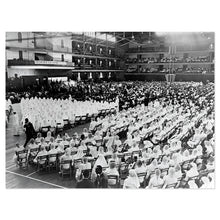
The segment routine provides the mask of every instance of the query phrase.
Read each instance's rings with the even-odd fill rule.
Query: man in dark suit
[[[77,183],[76,188],[94,188],[93,182],[90,180],[89,181],[89,177],[90,173],[89,170],[84,170],[83,172],[82,170],[83,179],[81,181]]]
[[[35,136],[35,130],[32,123],[30,122],[29,121],[27,117],[25,120],[25,125],[24,125],[26,136],[26,142],[25,142],[24,146],[25,148],[30,139],[34,138]]]

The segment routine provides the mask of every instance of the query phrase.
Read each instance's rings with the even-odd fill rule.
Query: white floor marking
[[[37,172],[38,171],[35,171],[31,173],[26,176],[28,177]]]
[[[7,169],[9,169],[16,166],[15,164],[12,165],[6,168]]]
[[[27,176],[20,174],[10,171],[6,170],[7,173],[9,173],[19,176],[29,179],[33,180],[46,184],[57,187],[64,189],[66,189],[66,187],[65,187],[51,183],[50,183],[46,181],[41,180]]]

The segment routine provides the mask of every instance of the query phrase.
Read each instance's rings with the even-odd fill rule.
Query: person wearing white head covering
[[[119,177],[119,173],[116,167],[116,165],[115,161],[111,159],[109,162],[109,168],[106,169],[105,173],[107,176],[110,175],[114,175]],[[110,179],[109,178],[108,183],[113,185],[114,184],[116,183],[116,180]]]
[[[13,129],[14,127],[13,132],[14,137],[15,136],[19,136],[19,128],[20,126],[18,114],[15,112],[14,111],[12,118],[11,116],[12,119]]]
[[[127,179],[125,179],[123,187],[123,189],[138,189],[140,187],[140,183],[137,175],[135,171],[136,170],[131,169],[130,171],[129,169],[129,175]]]
[[[175,167],[175,174],[177,178],[178,179],[182,177],[182,174],[181,167],[178,163]]]
[[[101,168],[105,167],[104,168],[108,167],[107,161],[106,160],[104,156],[104,154],[98,154],[98,157],[94,165],[93,171],[94,169],[95,171],[95,168],[99,165],[103,167]]]
[[[72,160],[75,160],[83,158],[84,154],[82,149],[78,149],[77,153],[76,154],[72,156]]]
[[[204,176],[201,178],[202,184],[203,185],[199,188],[206,189],[213,189],[214,187],[212,183],[210,181],[208,177]]]
[[[161,177],[161,171],[158,169],[155,170],[155,175],[152,177],[151,178],[147,187],[145,187],[150,189],[155,187],[160,186],[164,183],[164,181]]]
[[[207,154],[209,154],[213,152],[213,149],[211,145],[210,141],[204,141],[204,143]]]
[[[177,183],[178,180],[175,174],[175,169],[172,167],[170,167],[168,171],[168,175],[164,176],[164,184],[163,188],[166,188],[166,186],[172,184]]]
[[[169,161],[167,157],[168,156],[163,156],[163,158],[161,164],[159,164],[159,168],[161,169],[164,169],[169,168]]]
[[[189,171],[186,172],[186,177],[190,177],[188,178],[192,177],[197,176],[200,174],[198,172],[196,163],[190,163],[191,167]]]
[[[195,182],[195,180],[192,180],[188,181],[189,188],[192,189],[198,189],[198,186]]]
[[[183,153],[182,158],[181,157],[182,161],[186,161],[190,159],[190,155],[189,150],[186,149]]]

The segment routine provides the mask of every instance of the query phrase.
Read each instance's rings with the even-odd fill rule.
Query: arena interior
[[[177,189],[184,188],[188,189],[215,188],[215,90],[214,79],[215,41],[213,32],[61,32],[6,32],[6,123],[6,188],[111,188],[134,189]]]

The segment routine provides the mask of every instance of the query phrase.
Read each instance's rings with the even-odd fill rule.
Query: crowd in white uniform
[[[43,127],[49,126],[56,127],[57,123],[63,125],[64,120],[74,121],[76,116],[84,116],[88,114],[90,116],[94,114],[98,114],[99,111],[105,109],[118,108],[118,101],[109,103],[107,102],[87,101],[81,102],[83,101],[75,101],[77,100],[72,101],[71,98],[64,100],[58,99],[58,100],[50,98],[50,99],[43,98],[43,99],[38,98],[34,98],[26,99],[22,98],[21,103],[22,125],[27,117],[33,125],[36,131],[39,131]]]
[[[39,156],[52,154],[61,152],[66,153],[59,159],[71,159],[74,166],[76,160],[82,159],[82,164],[77,166],[76,178],[78,178],[83,169],[92,169],[92,176],[95,176],[95,168],[99,165],[106,169],[105,174],[120,176],[121,174],[119,169],[122,165],[127,164],[129,172],[123,184],[123,188],[139,188],[145,179],[150,180],[145,188],[166,188],[173,184],[177,187],[183,187],[181,184],[185,181],[189,188],[214,188],[214,157],[215,153],[214,146],[214,103],[208,99],[208,106],[199,108],[193,101],[181,105],[176,100],[173,102],[162,97],[161,99],[150,102],[148,106],[141,105],[104,117],[92,121],[88,132],[85,128],[83,133],[85,138],[81,139],[77,134],[70,138],[67,134],[62,138],[58,136],[56,139],[52,137],[50,131],[46,138],[39,137],[29,145],[29,149],[40,146],[40,152],[35,157],[36,163]],[[72,105],[71,101],[56,101],[44,99],[38,102],[31,100],[27,100],[28,103],[22,102],[22,106],[28,107],[28,112],[33,111],[30,116],[36,115],[40,117],[39,113],[48,119],[57,116],[62,120],[71,112],[69,108],[64,107]],[[211,85],[209,89],[203,96],[197,99],[203,100],[213,94]],[[127,139],[122,143],[118,135],[121,131],[125,131]],[[84,108],[92,110],[88,112],[93,114],[93,110],[79,104],[81,114]],[[87,159],[94,159],[95,163],[92,165]],[[88,158],[85,151],[89,149],[90,151]],[[207,175],[200,176],[203,171],[207,172]],[[201,176],[200,184],[197,181]],[[128,162],[130,157],[134,159]],[[144,173],[146,173],[146,176],[140,175]],[[99,105],[96,103],[96,110]],[[42,111],[37,111],[37,107]]]

